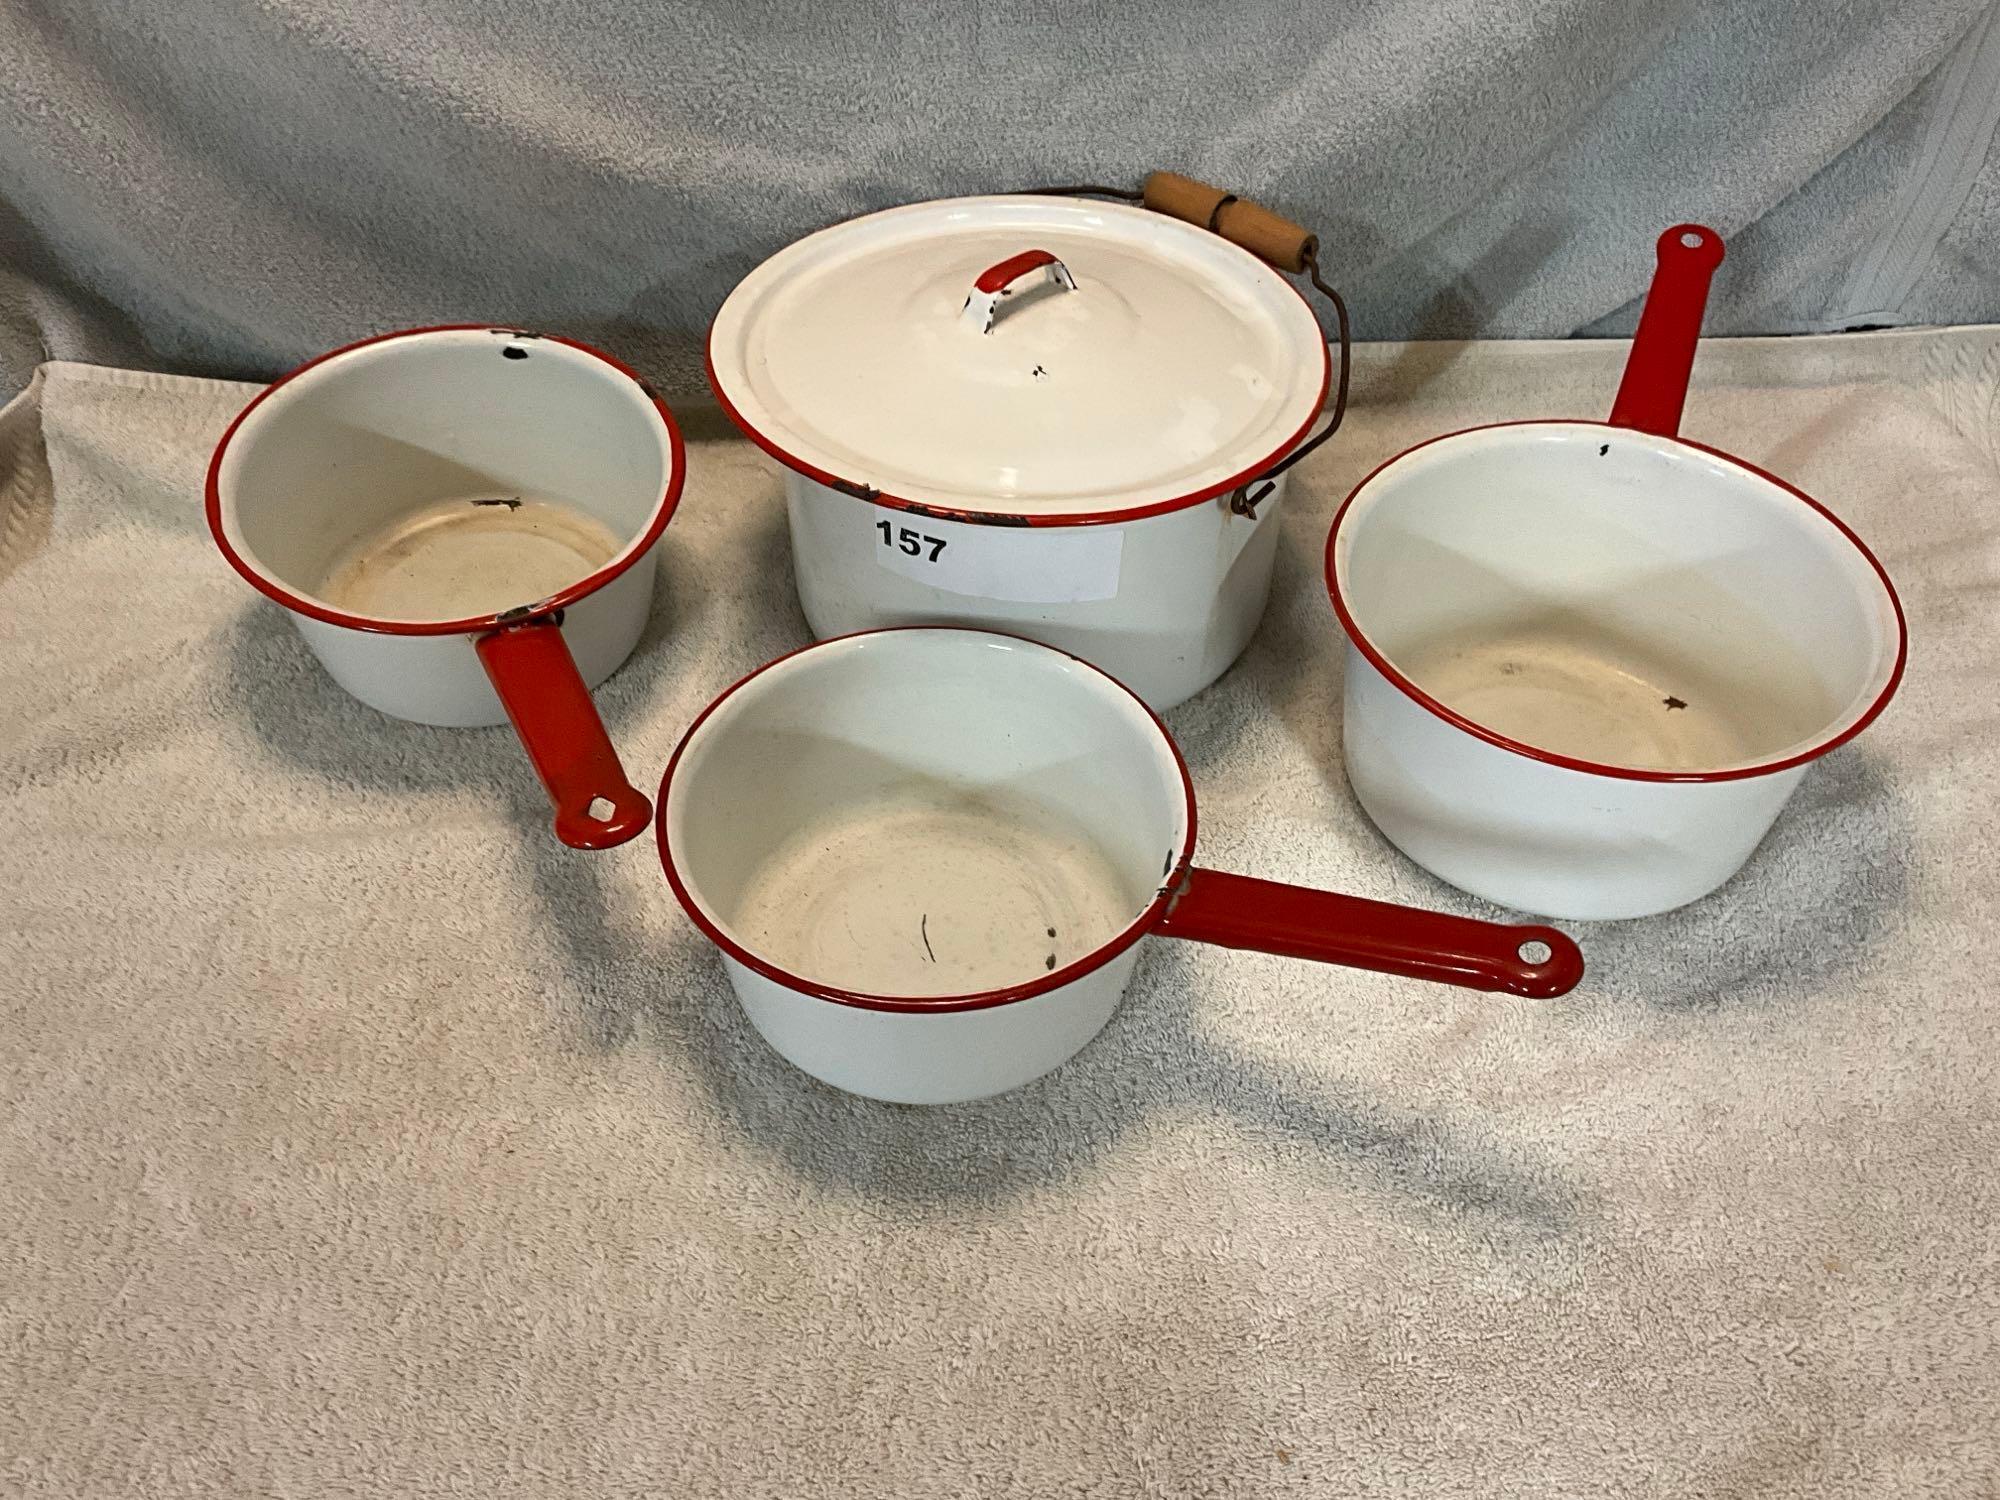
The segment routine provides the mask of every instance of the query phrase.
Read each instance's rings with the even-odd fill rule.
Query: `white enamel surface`
[[[1167,738],[1138,702],[1092,668],[1024,640],[967,631],[895,631],[826,643],[775,665],[734,691],[687,739],[666,794],[667,849],[695,907],[733,942],[800,982],[895,998],[963,995],[1030,984],[1093,955],[1130,934],[1191,839],[1186,786]],[[1074,1053],[1109,1016],[1130,966],[1129,950],[1040,998],[941,1015],[876,1011],[829,1001],[732,961],[730,975],[759,1029],[797,1065],[843,1088],[913,1102],[978,1097],[1036,1077]]]
[[[1335,540],[1335,564],[1349,608],[1370,643],[1424,690],[1483,727],[1546,751],[1626,768],[1689,773],[1751,768],[1812,751],[1865,715],[1894,673],[1899,637],[1893,601],[1866,557],[1821,514],[1755,473],[1686,445],[1596,424],[1532,424],[1460,434],[1416,450],[1381,470],[1356,497]],[[1667,909],[1708,893],[1742,866],[1801,777],[1801,768],[1723,781],[1659,782],[1567,769],[1492,744],[1423,709],[1350,648],[1346,684],[1345,752],[1355,793],[1389,839],[1443,878],[1497,902],[1562,918],[1625,917]]]
[[[1389,682],[1350,644],[1347,649],[1343,720],[1345,764],[1355,796],[1381,832],[1412,859],[1463,890],[1518,910],[1571,920],[1630,918],[1664,911],[1697,899],[1729,880],[1759,843],[1804,773],[1803,767],[1761,776],[1710,783],[1660,783],[1586,774],[1502,750],[1434,716]]]
[[[885,543],[878,524],[887,521],[895,538],[907,527],[923,538],[947,530],[923,517],[862,501],[793,473],[786,477],[793,560],[800,600],[816,636],[823,638],[891,625],[946,623],[977,625],[1028,636],[1082,657],[1113,675],[1159,711],[1172,707],[1209,684],[1236,660],[1259,624],[1268,594],[1283,497],[1283,475],[1252,518],[1232,514],[1226,496],[1142,519],[1069,528],[951,527],[951,543],[940,560],[967,567],[959,547],[1002,551],[1017,597],[972,596],[959,590],[964,571],[940,585],[922,578],[924,563]],[[1037,588],[1057,577],[1100,580],[1112,577],[1110,596],[1034,603]],[[1115,568],[1105,568],[1102,553],[1115,541]]]
[[[940,1015],[898,1014],[836,1005],[784,986],[726,956],[723,961],[730,983],[753,1024],[773,1049],[803,1071],[848,1092],[898,1103],[945,1104],[987,1097],[1024,1085],[1057,1068],[1088,1044],[1113,1016],[1140,952],[1136,945],[1095,970],[1045,994],[1006,1005]]]
[[[289,616],[325,669],[344,690],[383,713],[416,722],[451,727],[491,726],[507,722],[507,715],[475,651],[476,634],[389,635],[344,628],[292,611]],[[560,630],[584,683],[594,689],[629,657],[648,619],[656,571],[656,547],[620,576],[564,609]]]
[[[1325,386],[1328,353],[1314,316],[1286,281],[1254,256],[1204,229],[1140,208],[1082,200],[1015,196],[931,202],[865,216],[798,241],[754,270],[727,299],[711,330],[710,355],[717,387],[746,423],[797,463],[904,498],[965,510],[1080,515],[1170,501],[1225,481],[1280,454],[1315,414]],[[962,317],[976,280],[987,268],[1033,248],[1052,251],[1075,277],[1072,291],[1039,272],[1015,282],[985,333]]]
[[[638,382],[602,360],[564,344],[500,330],[473,329],[407,334],[336,355],[285,382],[249,414],[230,439],[217,475],[223,534],[250,568],[293,594],[343,614],[394,622],[451,620],[534,604],[640,548],[668,487],[673,461],[670,433]],[[506,718],[467,637],[405,636],[349,628],[293,613],[295,624],[336,681],[356,697],[393,716],[446,725],[498,724]],[[650,554],[566,610],[563,632],[586,682],[596,684],[630,654],[650,607],[654,568]],[[533,529],[510,507],[476,505],[476,501],[521,499],[527,516],[542,511],[555,520]],[[406,556],[415,533],[426,544]]]
[[[594,517],[555,502],[514,495],[468,500],[455,497],[416,508],[357,541],[329,566],[318,594],[343,612],[377,618],[449,621],[491,614],[556,594],[607,564],[621,549],[622,541]]]
[[[1086,956],[1119,935],[1148,896],[1101,846],[1067,818],[1044,807],[1031,789],[969,788],[956,777],[914,775],[864,797],[826,805],[765,852],[731,906],[731,928],[748,947],[793,971],[851,993],[950,996],[1013,986]]]

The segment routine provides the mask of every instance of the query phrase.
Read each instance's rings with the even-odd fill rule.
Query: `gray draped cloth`
[[[2000,101],[2000,23],[1976,0],[1765,0],[1728,6],[1684,0],[1386,0],[1386,4],[938,2],[581,5],[532,0],[210,0],[181,6],[93,0],[0,0],[0,397],[18,388],[46,355],[209,374],[260,375],[375,330],[444,321],[506,321],[568,332],[621,352],[683,402],[701,393],[700,340],[719,299],[758,260],[806,231],[868,209],[934,196],[1084,180],[1129,184],[1157,166],[1192,172],[1269,203],[1322,233],[1329,273],[1350,294],[1362,338],[1555,336],[1629,329],[1659,228],[1686,218],[1712,223],[1733,245],[1713,303],[1712,332],[1764,332],[2000,319],[2000,172],[1990,153]]]

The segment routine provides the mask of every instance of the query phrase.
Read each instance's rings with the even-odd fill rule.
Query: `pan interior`
[[[1875,702],[1895,667],[1900,634],[1893,598],[1865,553],[1825,514],[1761,473],[1687,444],[1599,424],[1540,423],[1467,431],[1422,447],[1384,467],[1356,496],[1335,535],[1337,576],[1356,627],[1381,655],[1421,691],[1485,730],[1541,751],[1625,770],[1701,775],[1781,758],[1831,736]]]
[[[559,593],[603,567],[621,549],[621,539],[595,517],[562,502],[531,496],[474,494],[418,506],[358,540],[331,563],[317,596],[345,611],[369,617],[416,620],[452,620],[498,612]]]
[[[753,947],[781,966],[849,991],[910,995],[956,994],[1011,987],[1061,967],[1109,941],[1132,920],[1152,892],[1135,889],[1106,849],[1054,810],[1031,799],[914,775],[869,798],[831,808],[772,847],[756,865],[729,914],[731,926]]]
[[[641,546],[675,474],[671,430],[639,381],[594,353],[559,341],[476,328],[417,331],[356,346],[303,369],[274,387],[247,412],[218,457],[215,478],[222,535],[251,570],[288,592],[323,607],[381,622],[428,623],[481,617],[538,604]]]
[[[1140,702],[1096,670],[1046,647],[981,631],[895,630],[825,642],[739,684],[689,736],[667,784],[665,820],[669,856],[692,906],[758,962],[812,986],[893,999],[967,995],[1029,984],[1101,951],[1139,924],[1191,842],[1191,804],[1172,744]]]

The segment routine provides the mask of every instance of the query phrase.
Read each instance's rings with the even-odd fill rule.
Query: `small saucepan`
[[[1507,906],[1572,919],[1633,917],[1672,908],[1712,892],[1742,866],[1812,762],[1854,738],[1884,709],[1901,679],[1907,647],[1903,615],[1887,574],[1851,528],[1799,489],[1747,462],[1677,435],[1708,287],[1724,248],[1711,229],[1680,224],[1659,238],[1657,272],[1609,421],[1516,422],[1451,433],[1397,455],[1364,479],[1338,511],[1327,542],[1327,584],[1347,639],[1344,738],[1349,779],[1361,804],[1390,841],[1445,880]]]
[[[633,371],[607,355],[570,340],[507,328],[454,325],[374,337],[310,361],[257,394],[216,445],[207,480],[206,517],[220,551],[246,582],[285,608],[311,650],[342,689],[385,714],[426,724],[464,727],[512,722],[552,800],[556,835],[572,847],[605,848],[638,836],[652,819],[649,801],[628,781],[589,694],[632,653],[650,611],[657,545],[680,497],[685,471],[683,445],[670,414]]]
[[[1162,724],[1132,691],[1076,657],[1024,639],[955,626],[865,632],[808,647],[748,675],[704,710],[675,750],[658,795],[657,834],[665,875],[691,919],[719,948],[736,995],[766,1041],[805,1072],[854,1093],[905,1103],[947,1103],[1000,1093],[1048,1073],[1084,1046],[1110,1019],[1149,932],[1540,998],[1567,992],[1581,977],[1584,961],[1572,940],[1548,926],[1502,926],[1193,867],[1196,805],[1185,763]]]

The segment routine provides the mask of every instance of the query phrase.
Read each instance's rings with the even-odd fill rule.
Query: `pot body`
[[[801,604],[817,638],[909,624],[967,624],[1007,631],[1068,651],[1115,677],[1157,710],[1171,708],[1213,682],[1236,660],[1257,628],[1268,598],[1285,480],[1280,475],[1252,518],[1232,512],[1227,494],[1169,512],[1131,520],[1070,525],[1028,526],[946,520],[862,500],[795,472],[787,474],[787,500],[796,581]]]
[[[812,1077],[849,1092],[900,1104],[944,1104],[985,1098],[1022,1086],[1058,1068],[1091,1041],[1111,1019],[1130,977],[1141,945],[1134,944],[1093,971],[1049,991],[1004,1005],[937,1013],[880,1010],[836,1004],[786,986],[723,954],[723,963],[735,993],[758,1032],[779,1054]]]
[[[1705,896],[1741,868],[1813,761],[1859,733],[1884,707],[1901,677],[1906,641],[1900,608],[1880,564],[1830,512],[1770,474],[1701,446],[1606,423],[1510,423],[1436,438],[1391,460],[1358,485],[1335,520],[1328,544],[1328,581],[1347,639],[1343,740],[1350,781],[1364,808],[1391,842],[1445,880],[1500,904],[1571,919],[1626,918],[1659,912]]]
[[[948,1103],[1000,1093],[1048,1073],[1090,1042],[1114,1012],[1144,937],[1160,924],[1194,848],[1193,790],[1170,737],[1137,697],[1099,669],[1034,641],[963,628],[918,627],[866,633],[808,647],[766,665],[720,696],[689,728],[662,778],[658,824],[662,869],[691,920],[718,948],[745,1013],[773,1048],[805,1072],[842,1090],[902,1103]]]
[[[1343,738],[1348,779],[1359,802],[1383,835],[1417,862],[1463,890],[1507,906],[1573,920],[1632,918],[1668,910],[1699,898],[1729,880],[1753,852],[1804,775],[1804,765],[1751,778],[1704,782],[1641,781],[1592,774],[1517,754],[1474,736],[1426,710],[1389,682],[1350,641],[1346,651]]]
[[[481,632],[445,635],[402,635],[354,629],[288,610],[303,639],[332,678],[350,694],[391,717],[444,727],[477,727],[505,724],[509,717],[474,646]],[[585,685],[595,689],[632,654],[649,614],[657,568],[657,545],[624,572],[564,608],[560,631]]]

